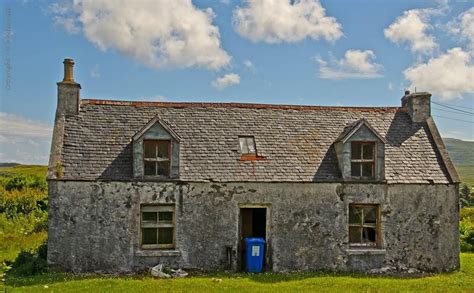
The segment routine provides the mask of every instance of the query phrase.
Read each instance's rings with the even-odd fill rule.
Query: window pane
[[[349,206],[349,223],[352,224],[362,224],[362,209],[358,207]]]
[[[362,163],[362,176],[365,177],[373,177],[373,163]]]
[[[156,163],[154,162],[149,162],[145,161],[144,164],[144,174],[147,175],[156,175]]]
[[[157,142],[158,146],[158,157],[161,158],[169,158],[169,141],[159,141]]]
[[[164,176],[168,177],[169,175],[170,168],[169,167],[169,161],[162,161],[164,162],[159,162],[157,163],[158,167],[158,175]]]
[[[364,227],[363,230],[362,237],[362,241],[365,243],[375,243],[376,241],[376,228]]]
[[[155,228],[142,228],[142,244],[146,245],[147,244],[157,244],[157,229]]]
[[[158,244],[173,244],[173,228],[159,228],[158,231]]]
[[[247,144],[247,141],[245,137],[240,137],[239,140],[240,147],[242,155],[243,154],[247,154],[249,152]]]
[[[156,223],[157,221],[157,213],[155,212],[143,212],[142,215],[142,221],[145,222],[151,222]]]
[[[363,159],[373,159],[374,149],[374,144],[364,144],[363,147]]]
[[[361,172],[360,167],[361,169],[361,163],[356,163],[352,162],[351,165],[351,176],[356,177],[361,177]]]
[[[364,224],[376,224],[376,207],[364,207]]]
[[[358,227],[349,227],[349,243],[360,243],[362,242],[361,238],[361,234],[362,228]]]
[[[156,158],[156,143],[153,141],[144,141],[144,158]]]
[[[354,159],[361,159],[361,146],[363,146],[359,143],[352,143],[351,146],[351,158]]]
[[[248,153],[252,153],[252,154],[256,153],[255,144],[254,138],[252,137],[248,137],[247,140]]]
[[[173,212],[159,212],[159,221],[162,222],[172,222],[173,218]]]

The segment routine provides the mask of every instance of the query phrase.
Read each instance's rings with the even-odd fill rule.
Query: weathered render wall
[[[60,181],[50,180],[49,185],[50,191],[48,261],[53,266],[72,271],[121,272],[142,269],[158,263],[166,263],[187,268],[201,268],[207,270],[220,270],[226,268],[225,246],[232,246],[234,254],[232,268],[238,270],[237,253],[239,233],[239,205],[252,203],[265,204],[270,208],[270,228],[269,248],[270,266],[273,271],[316,270],[320,269],[343,270],[364,270],[385,265],[404,266],[429,271],[448,271],[459,267],[458,222],[458,202],[455,185],[413,185],[314,183],[232,183],[112,182]],[[141,203],[176,203],[176,251],[144,251],[139,249],[139,211]],[[361,254],[348,249],[348,203],[380,203],[384,250],[374,254]]]

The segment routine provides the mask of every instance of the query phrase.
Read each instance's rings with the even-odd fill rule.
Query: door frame
[[[241,229],[242,223],[242,216],[241,209],[248,208],[250,209],[255,208],[266,208],[266,218],[265,235],[266,239],[265,250],[265,271],[273,271],[272,254],[272,243],[271,234],[272,220],[271,214],[272,212],[271,207],[271,203],[238,203],[237,207],[238,211],[238,219],[237,226],[238,224],[237,246],[237,270],[242,270],[242,264],[241,260],[242,258],[241,251],[242,253],[241,240],[240,242],[242,233]]]

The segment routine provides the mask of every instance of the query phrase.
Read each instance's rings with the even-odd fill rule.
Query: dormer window
[[[143,143],[144,149],[143,153],[144,169],[144,176],[153,176],[170,177],[170,165],[171,144],[170,140],[144,140]]]
[[[240,136],[239,139],[240,150],[242,155],[256,155],[256,153],[255,140],[253,136]]]
[[[353,178],[368,179],[373,179],[375,171],[375,142],[351,142],[351,175]]]

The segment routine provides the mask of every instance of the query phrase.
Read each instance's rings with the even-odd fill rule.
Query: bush
[[[474,226],[466,219],[461,220],[459,225],[460,239],[460,248],[462,252],[474,252]]]
[[[0,213],[3,213],[7,215],[7,217],[11,218],[19,214],[27,215],[38,210],[43,212],[47,211],[47,193],[39,189],[30,187],[25,187],[21,189],[15,189],[7,190],[1,187],[0,188]]]
[[[47,190],[47,185],[46,178],[35,175],[25,176],[21,175],[17,175],[7,179],[4,185],[6,190],[8,191],[17,190],[21,190],[25,188],[31,188],[38,189],[44,192],[45,191]]]
[[[15,260],[12,265],[11,270],[7,273],[21,276],[29,276],[38,274],[43,273],[47,271],[47,244],[42,244],[34,251],[22,251]]]

